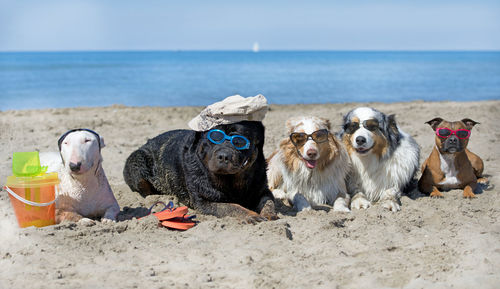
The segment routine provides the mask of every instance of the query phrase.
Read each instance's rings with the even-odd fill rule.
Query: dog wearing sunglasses
[[[373,108],[367,107],[360,107],[352,110],[344,116],[343,124],[339,135],[346,147],[352,163],[352,171],[349,175],[348,182],[348,189],[352,197],[351,202],[351,209],[359,209],[366,208],[379,201],[384,208],[394,212],[400,210],[400,198],[404,190],[409,190],[414,182],[414,177],[418,167],[420,150],[418,145],[413,138],[398,127],[394,115],[387,115]]]
[[[298,117],[290,119],[286,122],[286,129],[289,136],[281,141],[278,148],[268,159],[268,175],[269,187],[275,197],[292,203],[295,209],[299,211],[311,209],[311,205],[329,204],[333,206],[334,211],[349,212],[346,183],[346,176],[349,169],[349,158],[345,149],[342,145],[330,131],[330,122],[326,119],[315,117]]]
[[[435,145],[430,155],[422,166],[422,175],[418,183],[419,189],[422,193],[428,194],[432,197],[444,197],[440,191],[454,189],[463,189],[463,198],[475,198],[474,192],[478,183],[487,184],[487,179],[482,177],[483,168],[484,168],[481,158],[467,149],[469,138],[471,134],[471,130],[478,122],[467,118],[457,121],[452,122],[444,120],[441,118],[435,118],[425,123],[430,125],[435,133]]]
[[[274,198],[267,187],[266,166],[263,150],[264,140],[264,127],[260,121],[242,121],[237,123],[219,125],[208,131],[177,130],[169,131],[151,139],[144,145],[130,155],[126,161],[123,174],[126,182],[133,191],[138,192],[144,197],[153,194],[165,194],[178,196],[179,201],[204,214],[214,215],[218,217],[231,216],[239,218],[251,223],[277,218],[274,206]]]

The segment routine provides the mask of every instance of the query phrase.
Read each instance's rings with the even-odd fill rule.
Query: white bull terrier
[[[41,163],[48,166],[50,171],[59,172],[60,183],[56,201],[56,222],[59,223],[66,220],[88,225],[95,222],[88,218],[100,218],[104,222],[115,221],[120,209],[109,184],[101,164],[102,164],[101,148],[105,146],[103,138],[99,136],[96,132],[86,129],[75,129],[69,131],[62,135],[58,141],[60,154],[54,153],[44,153],[40,154]]]

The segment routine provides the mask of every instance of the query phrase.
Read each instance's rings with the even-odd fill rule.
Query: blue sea
[[[419,100],[434,101],[446,100],[467,101],[500,99],[500,52],[421,52],[289,51],[250,52],[236,51],[140,51],[132,52],[0,52],[0,110],[88,106],[102,106],[116,104],[135,106],[204,106],[234,94],[249,96],[264,94],[272,104],[362,102],[368,101],[391,102]]]

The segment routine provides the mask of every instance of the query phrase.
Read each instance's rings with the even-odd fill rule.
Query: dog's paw
[[[311,209],[313,208],[309,205],[307,206],[296,206],[295,208],[297,212],[305,212],[313,210]]]
[[[278,218],[275,208],[275,204],[273,200],[267,199],[260,212],[260,215],[268,220],[277,220]]]
[[[101,221],[102,224],[109,224],[116,223],[116,221],[111,219],[106,218],[102,218]]]
[[[285,199],[287,198],[287,194],[284,190],[280,189],[274,189],[272,192],[273,195],[275,199]]]
[[[279,219],[276,213],[274,207],[274,203],[272,207],[273,208],[265,206],[261,211],[260,214],[261,217],[263,217],[268,220],[275,220]]]
[[[271,209],[266,209],[266,207],[260,212],[260,216],[263,217],[268,220],[275,220],[279,219],[275,211],[274,212],[274,207],[271,211]]]
[[[278,220],[279,218],[276,213],[269,213],[265,212],[267,213],[262,213],[259,215],[263,217],[267,220],[273,221],[274,220]]]
[[[487,186],[489,185],[489,179],[485,177],[482,177],[477,179],[477,183],[482,185]]]
[[[366,209],[370,207],[372,203],[363,197],[358,197],[354,199],[353,199],[351,203],[351,209],[358,209],[356,210],[362,209]]]
[[[82,225],[88,227],[93,226],[97,223],[93,220],[88,218],[83,218],[78,221],[79,226],[80,225]]]
[[[382,201],[382,207],[389,210],[389,211],[396,212],[400,210],[400,206],[397,201],[389,199],[390,200],[386,200]]]
[[[350,210],[347,205],[345,200],[339,198],[334,202],[333,211],[338,212],[350,212]]]
[[[476,196],[473,192],[471,188],[468,186],[464,189],[463,193],[463,197],[466,198],[473,199],[471,198],[476,198]]]
[[[335,206],[333,207],[333,211],[338,212],[347,212],[345,213],[351,212],[349,208],[344,205],[338,205],[340,206]]]
[[[435,190],[431,192],[430,195],[431,198],[442,198],[445,196],[442,193],[437,190]]]
[[[255,224],[269,220],[265,217],[260,215],[255,214],[257,215],[248,215],[248,216],[244,218],[244,221],[249,224]]]

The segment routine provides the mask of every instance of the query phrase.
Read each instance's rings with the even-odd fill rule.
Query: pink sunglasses
[[[451,136],[452,134],[456,135],[459,139],[467,139],[470,137],[471,131],[466,129],[450,130],[452,129],[444,128],[437,128],[436,131],[436,135],[442,138],[447,138]]]

